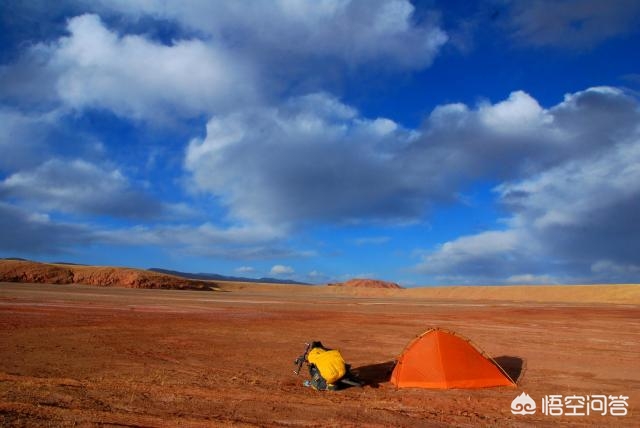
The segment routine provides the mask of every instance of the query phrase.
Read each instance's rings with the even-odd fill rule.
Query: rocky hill
[[[370,279],[357,278],[344,282],[340,283],[328,284],[330,286],[340,287],[361,288],[393,289],[401,289],[402,287],[396,283],[378,280]]]
[[[217,290],[217,284],[213,282],[188,279],[170,275],[138,269],[115,267],[90,266],[66,264],[52,264],[12,259],[0,260],[0,282],[46,283],[51,284],[79,284],[110,287],[157,289],[179,289],[202,290]]]

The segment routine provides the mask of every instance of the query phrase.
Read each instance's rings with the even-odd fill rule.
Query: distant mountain
[[[53,261],[55,262],[50,262],[50,264],[66,265],[75,266],[89,266],[89,265],[78,263],[67,262],[61,261]]]
[[[259,278],[236,277],[210,273],[189,273],[164,269],[158,268],[150,268],[149,271],[160,273],[167,274],[189,279],[204,280],[234,281],[239,282],[262,283],[282,284],[305,285],[311,285],[303,282],[289,280],[265,277]]]

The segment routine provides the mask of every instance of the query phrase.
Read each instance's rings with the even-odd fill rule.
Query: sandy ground
[[[419,292],[396,294],[330,291],[330,287],[306,287],[302,290],[285,286],[228,285],[223,291],[182,291],[106,288],[70,285],[1,284],[0,296],[0,426],[389,426],[545,426],[556,424],[586,426],[640,426],[640,305],[633,303],[581,303],[468,300],[427,297]],[[518,387],[447,391],[408,389],[397,390],[388,382],[390,363],[413,337],[434,325],[462,333],[507,366],[507,370],[518,379]],[[336,392],[318,392],[300,386],[306,376],[293,376],[293,361],[307,341],[315,339],[339,349],[368,385]],[[545,395],[590,396],[597,394],[628,396],[628,416],[548,416],[538,411],[533,415],[513,415],[509,409],[513,398],[525,391],[539,404]]]

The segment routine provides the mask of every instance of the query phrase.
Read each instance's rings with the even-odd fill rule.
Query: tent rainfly
[[[410,387],[443,389],[458,388],[479,388],[499,386],[516,386],[515,382],[507,374],[494,360],[464,337],[447,330],[435,328],[426,331],[409,343],[398,359],[391,377],[391,383],[400,388]]]

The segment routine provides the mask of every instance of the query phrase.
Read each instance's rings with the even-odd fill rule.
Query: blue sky
[[[630,0],[425,2],[391,1],[99,1],[6,1],[0,7],[0,256],[93,264],[150,267],[256,277],[269,276],[315,283],[333,282],[363,276],[395,281],[404,285],[638,282],[640,274],[640,58],[640,3]]]

